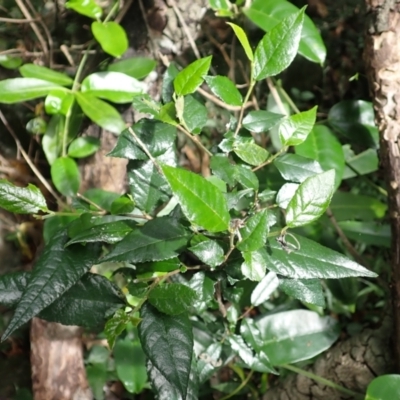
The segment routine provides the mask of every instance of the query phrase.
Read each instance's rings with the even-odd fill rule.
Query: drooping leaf
[[[182,96],[195,92],[197,88],[201,85],[210,67],[212,56],[199,59],[190,64],[178,73],[174,81],[174,88],[177,95]]]
[[[315,175],[308,178],[298,187],[293,198],[290,201],[287,207],[286,214],[286,222],[288,227],[296,227],[304,225],[314,221],[322,215],[328,207],[334,191],[335,179],[335,170],[330,170],[319,174]]]
[[[160,112],[161,107],[161,103],[157,102],[151,98],[148,94],[144,94],[136,96],[135,96],[132,101],[132,106],[134,110],[140,113],[147,114],[149,114],[155,117],[158,117]]]
[[[0,182],[0,207],[5,209],[10,212],[20,214],[31,214],[39,212],[39,211],[48,212],[46,201],[39,189],[34,185],[30,184],[25,188],[16,186],[7,180],[1,179]]]
[[[259,329],[263,343],[262,349],[268,356],[273,366],[287,364],[309,359],[319,354],[330,347],[338,338],[340,331],[337,322],[329,316],[321,317],[316,313],[308,310],[292,310],[264,316],[257,320],[256,324]]]
[[[172,387],[175,390],[185,399],[190,385],[190,375],[193,351],[193,335],[191,323],[187,315],[183,313],[179,315],[171,316],[161,313],[147,303],[141,307],[141,316],[142,320],[138,327],[139,337],[144,351],[149,360]],[[154,382],[153,374],[149,374],[152,381]]]
[[[281,277],[279,280],[279,288],[288,295],[292,297],[301,301],[321,307],[325,307],[326,305],[321,283],[318,279],[292,279]]]
[[[267,265],[266,251],[264,247],[257,250],[249,252],[242,252],[243,257],[244,261],[241,266],[241,270],[244,276],[249,279],[255,281],[261,281],[264,276],[265,276]]]
[[[270,272],[264,276],[254,289],[251,295],[251,303],[253,306],[257,306],[268,300],[272,293],[278,288],[279,284],[279,280],[274,272]]]
[[[287,153],[275,159],[274,164],[277,168],[285,180],[300,183],[311,176],[318,174],[323,172],[323,170],[318,162],[309,158],[303,157],[296,154]]]
[[[231,26],[234,31],[236,36],[239,40],[245,52],[248,59],[252,62],[254,59],[254,55],[251,47],[246,34],[243,29],[239,26],[233,23],[226,23]]]
[[[53,70],[49,68],[34,64],[28,63],[20,67],[19,70],[22,76],[28,78],[35,78],[54,83],[58,85],[65,86],[71,86],[74,80],[67,75]]]
[[[240,106],[243,101],[242,96],[239,91],[236,87],[234,83],[228,78],[223,76],[206,76],[205,79],[212,92],[224,102],[227,104],[235,106]]]
[[[149,73],[153,71],[157,64],[155,60],[149,58],[143,57],[133,57],[112,63],[107,68],[108,71],[119,72],[127,75],[133,78],[138,79],[142,79],[146,77]]]
[[[123,27],[119,24],[113,21],[105,22],[101,23],[96,21],[92,23],[91,28],[94,37],[98,41],[104,52],[118,58],[122,56],[128,48],[129,45],[127,35]]]
[[[102,15],[102,8],[93,0],[84,0],[86,1],[78,0],[70,0],[66,2],[65,7],[69,9],[71,9],[81,14],[93,19],[100,19]]]
[[[86,246],[76,245],[67,248],[63,248],[68,239],[66,231],[61,231],[50,240],[36,264],[26,288],[18,304],[13,317],[3,335],[2,340],[4,340],[12,334],[18,328],[51,304],[60,297],[78,281],[96,262],[100,253],[100,246],[90,244]]]
[[[283,115],[274,113],[269,111],[261,110],[254,111],[250,111],[244,118],[242,122],[243,127],[253,132],[258,133],[266,132],[273,127],[285,117]]]
[[[268,269],[273,271],[278,274],[294,279],[330,278],[335,279],[353,276],[377,277],[377,275],[339,253],[299,235],[295,235],[300,247],[300,249],[289,252],[275,240],[271,240],[265,256]]]
[[[253,72],[254,78],[258,81],[271,76],[277,75],[289,66],[297,53],[302,30],[304,15],[304,7],[301,10],[283,19],[270,30],[263,38],[257,46],[254,56]]]
[[[266,208],[251,217],[246,221],[245,227],[240,229],[240,234],[242,239],[236,246],[239,250],[244,251],[253,251],[257,250],[265,244],[267,237],[269,229],[268,228],[268,214]]]
[[[51,167],[51,174],[52,180],[55,186],[59,192],[66,196],[75,196],[79,189],[80,183],[80,172],[76,163],[72,158],[68,157],[60,157],[54,161]]]
[[[220,191],[211,183],[200,176],[188,171],[164,165],[162,169],[184,213],[190,222],[194,223],[212,232],[218,232],[226,230],[229,228],[230,217],[228,211],[226,199]]]
[[[237,182],[245,188],[248,189],[258,190],[259,186],[259,182],[257,177],[255,173],[249,168],[243,165],[237,165],[236,168],[236,178]]]
[[[63,89],[54,89],[46,96],[45,101],[45,112],[52,115],[57,114],[61,114],[65,116],[67,115],[70,109],[73,105],[74,99],[74,95],[70,92]]]
[[[95,153],[100,147],[100,140],[97,138],[89,136],[83,136],[85,137],[80,137],[76,139],[69,145],[68,150],[68,156],[74,158],[82,158],[87,157]]]
[[[261,164],[266,161],[269,156],[269,152],[260,146],[253,142],[248,142],[246,143],[238,143],[234,145],[234,151],[237,156],[250,165],[257,166]]]

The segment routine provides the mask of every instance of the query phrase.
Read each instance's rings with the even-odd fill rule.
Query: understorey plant
[[[343,255],[308,238],[305,227],[322,217],[340,185],[343,173],[307,154],[310,136],[317,137],[325,127],[316,123],[317,107],[292,114],[271,99],[268,109],[248,111],[248,104],[256,85],[277,75],[289,66],[299,50],[304,20],[304,9],[294,10],[273,26],[253,50],[243,29],[236,24],[230,23],[249,61],[248,85],[243,94],[228,77],[210,75],[212,57],[200,58],[182,69],[171,63],[165,72],[160,102],[144,94],[134,96],[133,109],[149,115],[120,133],[117,144],[108,156],[126,158],[129,192],[124,195],[97,190],[95,198],[77,195],[78,185],[61,181],[58,188],[66,198],[59,211],[49,209],[44,196],[36,186],[19,187],[5,180],[0,181],[0,206],[10,212],[31,215],[44,220],[45,246],[32,271],[2,275],[0,279],[0,303],[16,309],[3,337],[2,341],[35,316],[51,321],[94,328],[105,325],[104,331],[111,349],[127,328],[134,335],[136,359],[131,363],[142,363],[132,392],[140,393],[149,382],[158,399],[195,399],[212,389],[204,385],[220,369],[229,368],[239,376],[240,382],[221,383],[213,388],[229,395],[250,393],[246,385],[254,374],[278,374],[284,369],[300,370],[290,364],[310,359],[329,348],[339,337],[339,324],[333,317],[322,315],[325,304],[325,280],[359,277],[376,278],[376,274]],[[201,135],[208,119],[207,110],[199,93],[203,84],[232,111],[222,138],[210,151]],[[209,174],[202,176],[179,166],[176,145],[178,136],[191,141],[209,158]],[[278,292],[297,300],[297,308],[274,308],[270,300]],[[113,271],[107,277],[90,272],[93,266],[103,264]],[[85,110],[85,95],[73,91],[67,93]],[[65,144],[59,163],[68,159]],[[357,399],[359,394],[334,386]],[[266,147],[264,138],[272,138],[273,145]],[[277,188],[273,181],[276,176],[282,184]],[[120,122],[111,130],[120,131]]]

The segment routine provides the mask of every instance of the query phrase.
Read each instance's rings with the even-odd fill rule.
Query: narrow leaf
[[[19,70],[22,76],[28,78],[32,78],[43,79],[41,80],[52,82],[58,85],[65,86],[71,86],[74,80],[67,75],[39,65],[27,63],[20,67]]]
[[[93,19],[100,19],[102,15],[103,12],[101,7],[93,0],[70,0],[66,2],[65,7],[68,9],[72,9],[78,13],[86,16]]]
[[[251,295],[251,303],[253,306],[257,306],[265,302],[278,287],[279,285],[279,280],[274,272],[269,272],[257,285],[254,289]]]
[[[249,61],[253,62],[254,58],[253,52],[249,42],[246,34],[243,29],[239,26],[233,23],[226,23],[231,26],[234,31],[236,36],[239,40],[244,50]]]
[[[326,307],[325,299],[320,280],[316,279],[292,279],[281,277],[279,280],[279,288],[288,295],[292,297],[301,301],[321,307]],[[340,281],[334,281],[339,283]]]
[[[205,79],[212,92],[224,102],[229,105],[238,106],[242,105],[243,100],[242,96],[239,91],[236,87],[234,83],[228,78],[223,76],[206,76]]]
[[[113,56],[118,58],[122,56],[128,48],[129,45],[127,36],[125,31],[123,27],[119,24],[113,21],[105,22],[101,23],[96,21],[91,24],[91,29],[94,36],[101,46],[103,51]]]
[[[260,146],[253,142],[249,142],[245,143],[238,143],[234,145],[234,151],[237,156],[247,163],[251,165],[256,166],[261,164],[266,161],[269,156],[269,152]]]
[[[268,233],[268,213],[265,208],[248,219],[244,228],[240,229],[240,234],[242,239],[236,246],[239,250],[244,251],[253,251],[263,247],[266,241]]]

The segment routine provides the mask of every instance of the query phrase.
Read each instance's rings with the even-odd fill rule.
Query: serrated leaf
[[[207,239],[189,248],[188,249],[198,257],[202,262],[211,267],[214,268],[220,265],[224,262],[224,250],[215,240]]]
[[[194,303],[196,299],[196,292],[188,286],[178,283],[167,283],[161,286],[158,286],[151,291],[148,297],[149,303],[161,312],[170,315],[178,315],[184,312],[187,312]]]
[[[222,360],[220,360],[221,353],[222,349],[222,345],[219,343],[213,343],[205,349],[199,356],[199,358],[197,361],[197,368],[199,380],[200,384],[206,382],[213,374],[218,368],[222,366]]]
[[[188,286],[194,290],[196,294],[196,300],[193,306],[195,310],[199,313],[207,308],[214,300],[214,296],[215,290],[214,286],[216,282],[209,277],[202,271],[195,274],[188,283]]]
[[[299,249],[289,253],[275,240],[270,240],[268,251],[266,251],[266,261],[269,269],[278,274],[294,279],[330,278],[335,279],[354,276],[376,277],[377,275],[341,254],[299,235],[295,235],[300,247]]]
[[[119,72],[127,75],[133,78],[138,79],[143,79],[153,71],[157,64],[155,60],[149,58],[141,57],[133,57],[112,63],[107,68],[108,71]]]
[[[257,46],[254,56],[253,72],[254,78],[258,81],[278,74],[289,66],[297,53],[300,40],[304,16],[304,7],[301,10],[285,18],[271,29],[263,38]]]
[[[287,208],[289,203],[294,196],[299,186],[299,184],[293,183],[287,183],[282,186],[277,194],[276,198],[276,202],[278,206],[284,209],[286,209]]]
[[[58,85],[65,86],[71,86],[74,80],[67,75],[39,65],[28,63],[20,67],[19,70],[22,76],[28,78],[34,78],[41,79],[45,81],[52,82]]]
[[[250,111],[245,117],[242,122],[243,127],[247,129],[252,132],[259,133],[265,132],[267,131],[279,123],[284,117],[284,115],[279,114],[268,111],[262,110],[258,110],[254,111]]]
[[[232,30],[233,29],[236,36],[239,40],[244,50],[249,61],[253,62],[254,58],[253,52],[245,32],[241,27],[233,23],[231,23],[227,22],[227,24],[231,26]]]
[[[14,272],[0,275],[0,304],[7,307],[14,308],[18,303],[25,289],[30,278],[30,272]]]
[[[263,343],[262,349],[268,356],[273,366],[279,365],[293,363],[309,359],[319,354],[330,347],[338,338],[340,332],[337,321],[330,317],[320,317],[317,313],[306,310],[292,310],[264,316],[257,320],[256,324],[259,329]]]
[[[240,234],[242,239],[236,246],[239,250],[244,251],[252,251],[257,250],[261,247],[263,247],[266,241],[269,229],[268,228],[268,213],[266,209],[265,209],[250,217],[246,222],[245,227],[240,229]]]
[[[230,216],[228,211],[226,199],[220,191],[211,183],[202,177],[186,170],[179,169],[164,165],[162,169],[185,215],[189,221],[202,227],[211,232],[219,232],[229,229]]]
[[[317,105],[315,107],[307,111],[292,115],[288,117],[282,121],[279,127],[279,134],[281,142],[285,146],[296,146],[304,142],[311,131],[315,123],[316,119]]]
[[[65,90],[61,89],[52,90],[46,97],[44,105],[46,113],[53,115],[56,114],[61,114],[65,116],[69,113],[68,112],[73,105],[74,99],[74,94]]]
[[[88,244],[87,246],[75,245],[68,248],[63,248],[68,239],[66,231],[61,231],[50,240],[36,264],[26,288],[17,306],[15,313],[1,339],[4,340],[8,337],[17,329],[32,318],[38,314],[60,297],[78,281],[96,262],[100,253],[100,246]]]
[[[212,56],[199,59],[190,64],[178,73],[174,81],[174,87],[175,91],[178,96],[183,96],[195,92],[197,88],[201,85],[210,67]]]
[[[147,303],[142,306],[141,311],[142,321],[138,328],[139,337],[144,351],[149,360],[153,364],[172,387],[175,390],[185,399],[190,385],[190,375],[193,352],[193,336],[192,327],[189,319],[186,314],[182,314],[175,316],[170,316],[159,312],[149,304]],[[153,381],[155,377],[150,374],[150,379]]]
[[[269,156],[269,152],[260,146],[253,142],[248,142],[246,143],[239,143],[235,144],[233,149],[236,155],[240,158],[245,162],[256,167],[266,161]]]
[[[31,214],[39,212],[39,211],[48,212],[46,201],[39,189],[34,185],[30,184],[25,188],[19,187],[6,180],[2,179],[0,181],[0,207],[10,212],[20,214]]]
[[[324,172],[318,161],[313,160],[309,158],[303,157],[296,154],[287,153],[282,156],[274,160],[274,164],[277,168],[285,180],[300,183],[311,176]]]
[[[189,95],[182,98],[184,103],[183,110],[182,118],[180,119],[191,133],[198,134],[201,132],[202,128],[206,125],[208,118],[208,113],[206,108],[201,102],[197,100],[194,96]]]
[[[69,9],[72,9],[78,13],[86,16],[93,19],[100,19],[102,15],[103,12],[101,7],[93,0],[68,0],[70,1],[66,2],[65,7]]]
[[[265,275],[267,266],[266,257],[266,250],[263,248],[257,249],[259,250],[248,252],[242,252],[243,257],[244,261],[241,266],[241,270],[244,276],[249,279],[255,281],[260,281]]]
[[[132,263],[136,263],[150,261],[160,261],[175,257],[179,254],[178,251],[186,245],[189,235],[181,225],[177,225],[175,221],[169,217],[159,217],[148,222],[143,226],[132,231],[120,242],[101,260],[102,262],[111,261],[127,261]]]
[[[321,307],[325,307],[326,305],[321,283],[319,279],[292,279],[281,277],[279,279],[279,289],[286,293],[288,295],[292,297],[301,301]]]
[[[238,106],[242,105],[243,99],[241,94],[234,84],[229,78],[222,76],[206,76],[205,79],[213,94],[215,95],[228,105]]]
[[[252,350],[248,347],[241,336],[232,334],[227,338],[230,345],[233,351],[238,354],[243,361],[249,366],[250,366],[250,368],[253,363],[254,359]]]
[[[91,28],[94,37],[98,41],[104,52],[118,58],[122,56],[128,48],[129,45],[127,35],[123,27],[119,24],[113,21],[105,22],[98,22],[96,21],[92,23]]]
[[[87,157],[95,153],[100,147],[100,140],[97,138],[89,136],[80,137],[71,142],[68,148],[68,156],[75,158],[82,158]]]
[[[143,94],[141,95],[135,96],[132,101],[132,106],[134,110],[140,113],[147,114],[149,114],[155,117],[159,115],[161,107],[161,103],[155,101],[147,94]]]
[[[265,302],[278,287],[279,285],[279,280],[274,272],[270,272],[264,276],[254,289],[251,295],[251,303],[253,306],[257,306]]]
[[[59,192],[66,196],[75,196],[79,189],[81,179],[80,176],[80,172],[76,163],[72,158],[68,157],[60,157],[54,161],[51,167],[51,174],[52,180],[55,186]]]
[[[296,227],[305,225],[314,221],[320,217],[325,211],[329,205],[331,199],[335,189],[335,170],[330,170],[319,174],[315,175],[308,178],[298,187],[293,197],[288,204],[286,212],[286,222],[288,227]]]

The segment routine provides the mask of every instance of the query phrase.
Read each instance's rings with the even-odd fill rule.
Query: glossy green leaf
[[[123,27],[119,24],[115,22],[111,21],[101,23],[96,21],[92,23],[91,28],[93,34],[95,38],[99,43],[103,50],[105,52],[113,56],[118,58],[122,56],[128,48],[129,45],[127,35]]]
[[[66,231],[62,231],[53,237],[43,251],[37,262],[29,280],[28,284],[17,306],[15,313],[1,339],[4,340],[8,337],[17,329],[55,301],[60,297],[78,281],[96,262],[100,253],[100,246],[88,244],[87,246],[75,245],[65,249],[64,246],[68,239]]]
[[[30,277],[30,272],[14,272],[0,275],[0,304],[7,307],[14,308],[18,304],[27,285]]]
[[[118,309],[115,313],[112,318],[109,319],[106,324],[104,329],[104,333],[107,339],[110,348],[112,349],[118,336],[126,329],[127,325],[130,321],[129,317],[128,317],[123,309]]]
[[[250,280],[255,281],[261,281],[265,275],[267,266],[266,257],[266,252],[265,248],[261,248],[257,250],[249,252],[242,252],[242,254],[244,261],[241,266],[241,270],[243,275]]]
[[[211,267],[214,268],[220,265],[224,262],[224,251],[222,247],[214,240],[209,239],[205,239],[205,240],[197,244],[192,246],[188,249],[198,257],[202,262]]]
[[[11,104],[30,100],[46,96],[53,90],[58,89],[63,89],[63,87],[52,82],[35,78],[12,78],[10,79],[5,79],[0,81],[0,91],[1,95],[0,99],[0,103]]]
[[[321,307],[326,307],[325,299],[320,280],[316,279],[292,279],[281,277],[279,280],[279,289],[286,293],[288,295],[303,302]],[[338,280],[339,283],[342,280]]]
[[[237,244],[237,248],[242,251],[252,251],[257,250],[261,247],[263,247],[266,241],[269,229],[268,228],[268,213],[266,209],[264,209],[249,218],[246,222],[244,228],[241,228],[240,231],[241,240]]]
[[[199,134],[204,126],[206,125],[208,118],[208,113],[206,107],[198,100],[194,96],[188,95],[183,98],[184,104],[182,119],[189,132],[196,134]]]
[[[102,8],[97,4],[95,0],[70,0],[66,2],[65,7],[69,9],[72,9],[80,14],[81,14],[93,19],[100,19],[102,15]]]
[[[200,383],[206,382],[215,372],[218,368],[222,366],[222,361],[220,358],[222,349],[222,345],[219,343],[213,343],[206,348],[204,352],[202,352],[197,361],[197,369]]]
[[[254,78],[258,81],[268,77],[277,75],[289,66],[297,53],[302,30],[304,15],[304,8],[299,11],[289,16],[284,18],[269,31],[263,38],[257,46],[254,56],[253,72]]]
[[[268,268],[278,274],[294,279],[330,278],[335,279],[355,276],[376,277],[377,275],[341,254],[304,237],[295,234],[295,236],[301,248],[297,250],[290,248],[290,252],[275,240],[270,240],[268,250],[265,255]],[[293,239],[286,237],[287,242],[294,243]]]
[[[12,69],[10,70],[16,69],[21,66],[22,62],[23,64],[23,60],[21,57],[10,55],[5,54],[1,54],[0,57],[0,66],[7,69]]]
[[[227,22],[227,24],[231,26],[232,30],[233,29],[236,36],[240,42],[245,52],[248,59],[252,62],[254,59],[254,55],[251,47],[246,34],[244,30],[239,26],[233,23],[231,23]]]
[[[0,207],[10,212],[20,214],[31,214],[39,212],[39,211],[48,212],[46,201],[39,189],[34,185],[30,184],[25,188],[17,186],[6,180],[2,179],[0,181]]]
[[[146,386],[147,380],[146,360],[145,355],[139,343],[128,339],[127,339],[117,341],[117,342],[113,350],[113,353],[117,375],[120,380],[129,393],[141,393]]]
[[[73,79],[67,75],[63,73],[55,71],[49,68],[34,64],[27,63],[20,67],[19,70],[22,76],[26,78],[36,78],[45,81],[51,82],[58,85],[65,86],[71,86],[73,83]]]
[[[316,119],[317,105],[315,107],[307,111],[292,115],[288,117],[282,121],[279,127],[279,134],[281,142],[285,146],[296,146],[304,142],[311,131],[315,123]]]
[[[214,185],[202,177],[186,170],[179,169],[164,165],[162,169],[184,213],[189,221],[206,229],[211,232],[220,232],[229,229],[230,218],[225,197]]]
[[[35,117],[27,122],[26,126],[26,130],[31,134],[34,135],[40,135],[44,134],[47,128],[47,124],[45,120],[41,117]]]
[[[102,262],[111,261],[127,261],[133,263],[165,260],[177,256],[180,249],[185,246],[189,235],[183,227],[179,225],[170,217],[159,217],[148,222],[140,228],[135,229],[131,232],[120,242],[101,260]]]
[[[170,315],[178,315],[184,312],[187,312],[194,303],[197,295],[195,291],[188,286],[178,283],[167,283],[158,286],[151,291],[148,297],[149,303],[161,312]]]
[[[75,95],[78,103],[84,113],[95,123],[101,127],[113,133],[120,134],[125,128],[125,124],[121,116],[116,109],[107,103],[103,101],[96,97],[86,93],[78,92]]]
[[[354,240],[370,245],[376,246],[380,246],[390,248],[391,244],[391,230],[389,225],[383,225],[379,223],[375,222],[353,221],[343,221],[338,223],[340,227],[348,238]]]
[[[400,397],[400,375],[393,375],[382,375],[372,380],[368,385],[365,400],[392,400]]]
[[[303,143],[295,147],[296,154],[313,159],[319,162],[323,170],[326,171],[331,169],[335,169],[335,187],[338,188],[342,179],[345,163],[343,151],[339,141],[327,127],[322,125],[316,125]]]
[[[165,104],[173,101],[174,87],[174,80],[178,74],[179,72],[178,68],[174,62],[171,62],[167,68],[164,74],[163,79],[161,93],[162,95],[162,99],[164,103]]]
[[[88,94],[102,98],[115,103],[120,103],[122,104],[131,102],[134,96],[141,94],[146,91],[146,85],[138,80],[120,72],[112,72],[108,71],[106,72],[98,72],[88,75],[82,82],[81,87],[81,91]]]
[[[258,190],[259,186],[259,182],[257,177],[255,173],[249,168],[243,165],[237,165],[236,168],[236,178],[237,182],[247,189],[251,189]]]
[[[251,303],[253,306],[257,306],[265,302],[278,287],[279,285],[279,280],[274,272],[270,272],[264,276],[254,289],[251,295]]]
[[[280,207],[284,209],[288,207],[289,202],[291,201],[295,194],[299,186],[299,184],[293,183],[287,183],[282,186],[277,194],[276,199],[276,204]]]
[[[355,177],[359,175],[365,175],[377,171],[379,167],[379,161],[377,151],[374,149],[368,149],[356,155],[352,151],[350,155],[346,156],[346,164],[345,169],[343,175],[343,179],[347,179]],[[346,146],[343,146],[344,151]]]
[[[258,133],[266,132],[267,131],[279,123],[284,117],[283,115],[263,110],[257,110],[255,111],[250,111],[244,118],[242,122],[243,127],[253,132]]]
[[[200,271],[193,275],[193,276],[187,285],[194,290],[196,294],[196,298],[193,307],[199,314],[203,309],[204,310],[214,302],[215,289],[214,285],[217,283],[209,277],[202,271]]]
[[[228,78],[223,76],[206,76],[205,80],[213,94],[215,95],[227,104],[235,106],[241,106],[243,101],[242,95],[236,87],[234,83]]]
[[[183,70],[179,72],[174,81],[174,88],[177,95],[181,96],[193,93],[202,83],[210,67],[212,57],[210,56],[195,61],[187,66]]]
[[[102,327],[108,317],[109,317],[117,310],[124,307],[125,303],[123,295],[114,284],[104,277],[100,275],[87,273],[79,281],[57,299],[49,306],[39,313],[39,317],[51,322],[57,322],[66,325],[75,325],[94,328]]]
[[[53,115],[47,125],[46,131],[42,139],[42,147],[45,154],[47,161],[51,166],[59,156],[62,150],[63,135],[64,133],[65,117],[62,115]]]
[[[110,64],[107,68],[108,71],[119,72],[127,75],[133,78],[138,79],[143,79],[153,71],[157,64],[155,60],[149,58],[141,57],[132,57]]]
[[[263,344],[262,349],[268,356],[273,366],[277,365],[293,363],[312,358],[327,349],[336,341],[339,336],[340,330],[336,321],[330,317],[320,317],[317,313],[306,310],[292,310],[264,316],[257,320],[256,324],[260,331]]]
[[[124,195],[123,195],[113,201],[111,205],[111,212],[113,215],[122,214],[130,214],[128,213],[134,212],[133,211],[135,207],[135,203],[128,197]]]
[[[274,160],[274,163],[284,179],[288,181],[297,182],[301,183],[306,179],[316,174],[322,173],[323,170],[318,162],[309,158],[303,157],[296,154],[287,153]]]
[[[249,8],[244,10],[244,12],[248,18],[266,32],[268,32],[284,18],[289,14],[296,12],[299,9],[291,3],[285,0],[266,1],[264,0],[255,0]],[[301,32],[301,37],[299,47],[299,53],[311,61],[321,64],[325,61],[326,55],[326,49],[320,34],[311,19],[305,14],[303,28]]]
[[[59,113],[65,116],[69,113],[68,112],[73,105],[74,100],[74,96],[72,92],[67,91],[64,89],[56,89],[51,91],[46,97],[45,100],[45,109],[46,113],[51,114],[57,114]]]
[[[237,156],[247,163],[251,165],[256,166],[261,164],[266,161],[269,156],[269,152],[260,146],[253,142],[249,142],[245,143],[238,143],[234,145],[234,151]]]
[[[289,203],[286,212],[286,222],[288,227],[296,227],[305,225],[314,221],[320,217],[325,211],[329,205],[331,199],[335,188],[335,170],[330,170],[307,178],[297,189],[294,196]]]
[[[172,101],[168,103],[167,103],[162,106],[161,107],[158,116],[157,114],[157,119],[168,124],[170,124],[174,126],[178,126],[179,125],[177,119],[177,111],[175,105],[176,104]]]
[[[76,163],[74,160],[68,157],[61,157],[56,159],[51,166],[51,174],[52,180],[55,186],[60,193],[66,196],[75,196],[79,189],[81,179],[80,172]]]
[[[159,312],[150,305],[146,303],[141,309],[141,313],[142,321],[138,327],[139,337],[144,351],[146,355],[151,362],[174,389],[185,399],[190,383],[190,374],[193,352],[193,336],[192,327],[188,317],[185,313],[175,316],[170,316]],[[151,373],[149,378],[153,380]]]
[[[100,147],[100,140],[97,138],[89,136],[83,136],[85,137],[80,137],[76,139],[69,145],[68,150],[68,156],[75,158],[82,158],[87,157],[95,153]]]
[[[160,103],[155,101],[147,94],[143,94],[141,95],[135,96],[132,101],[132,106],[134,110],[140,113],[147,114],[149,114],[155,117],[157,117],[159,114],[161,108],[161,104]]]

